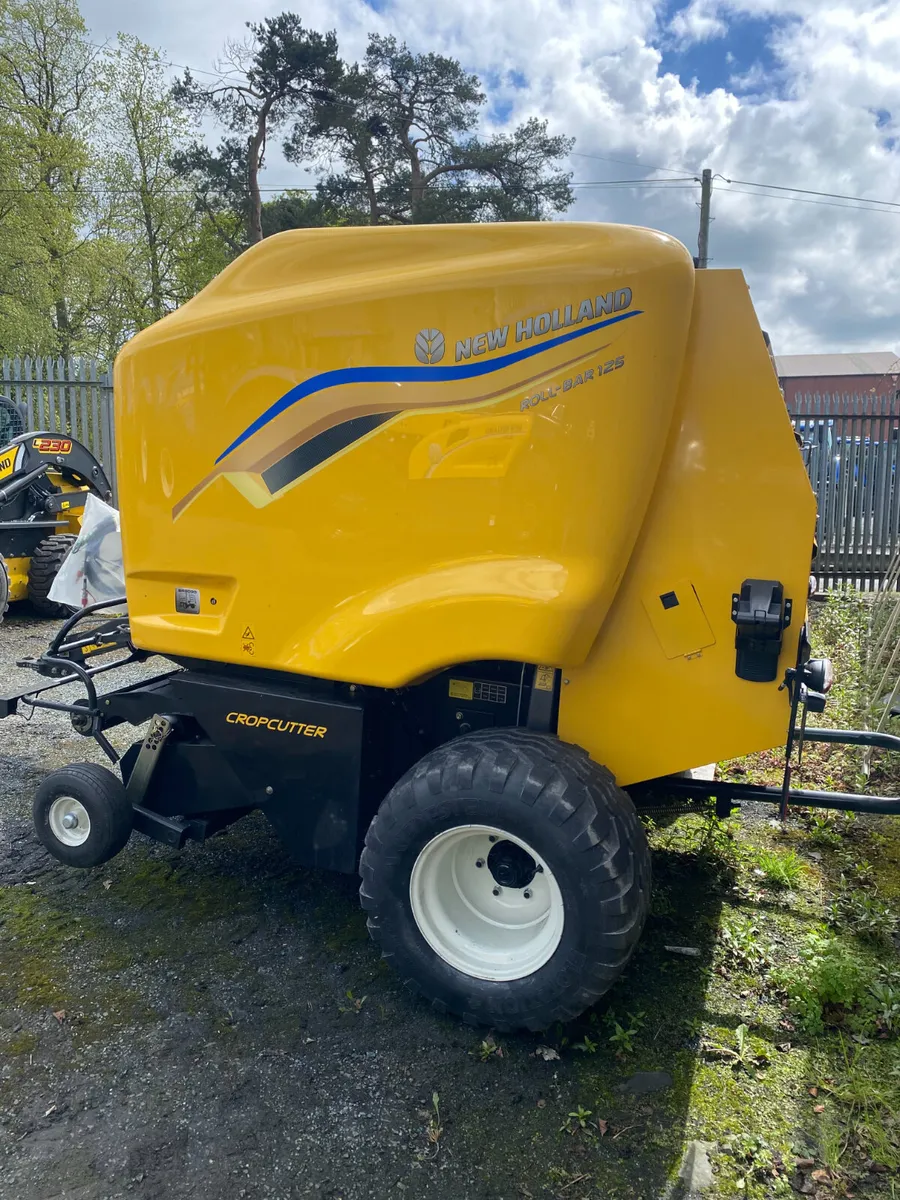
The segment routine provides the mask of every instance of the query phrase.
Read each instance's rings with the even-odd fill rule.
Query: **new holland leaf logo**
[[[415,353],[418,360],[424,364],[433,364],[441,361],[445,352],[445,342],[444,335],[438,329],[423,329],[418,333],[415,343]]]

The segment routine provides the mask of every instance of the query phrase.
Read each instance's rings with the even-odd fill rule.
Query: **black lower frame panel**
[[[350,872],[356,870],[362,812],[360,785],[363,774],[363,704],[336,697],[336,687],[306,690],[276,682],[268,685],[184,670],[104,697],[101,702],[105,726],[126,721],[138,725],[159,713],[174,718],[174,730],[162,749],[136,813],[136,827],[172,845],[224,825],[255,807],[263,811],[294,855],[306,865]],[[140,742],[123,755],[121,769],[126,786],[140,751]]]

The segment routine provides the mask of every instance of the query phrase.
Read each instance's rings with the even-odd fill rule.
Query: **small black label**
[[[676,594],[673,590],[660,595],[660,600],[664,609],[670,609],[680,605]]]

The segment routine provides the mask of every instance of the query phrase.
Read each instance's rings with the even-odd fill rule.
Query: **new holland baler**
[[[117,761],[105,731],[124,722],[147,728],[112,771],[82,763],[51,774],[34,798],[38,836],[64,862],[94,866],[122,848],[134,828],[175,845],[212,835],[253,808],[262,810],[303,864],[362,873],[361,900],[385,956],[437,1006],[498,1027],[540,1028],[583,1011],[612,984],[634,949],[649,906],[651,858],[633,798],[655,791],[715,794],[726,810],[738,794],[871,808],[875,800],[793,792],[727,787],[678,777],[691,766],[792,742],[801,705],[822,708],[829,668],[811,657],[803,630],[816,516],[813,496],[742,273],[699,270],[673,238],[647,229],[560,223],[296,231],[268,239],[242,256],[192,302],[135,338],[118,357],[115,382],[118,467],[128,618],[89,628],[90,610],[68,622],[35,667],[86,687],[77,704],[48,700],[49,684],[5,704],[62,708]],[[96,679],[116,646],[131,658],[164,655],[171,667],[146,682],[98,693]]]

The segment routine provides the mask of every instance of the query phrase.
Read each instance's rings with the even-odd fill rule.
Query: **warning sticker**
[[[255,636],[250,626],[248,624],[245,628],[242,634],[242,640],[255,640]]]
[[[555,668],[548,666],[537,666],[535,671],[534,688],[543,691],[552,691],[554,684]]]
[[[472,700],[474,693],[474,685],[473,681],[453,679],[449,680],[449,696],[455,699]]]

